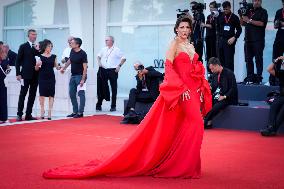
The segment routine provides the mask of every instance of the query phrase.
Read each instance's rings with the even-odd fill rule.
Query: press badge
[[[224,31],[230,31],[230,26],[226,25],[224,27]]]

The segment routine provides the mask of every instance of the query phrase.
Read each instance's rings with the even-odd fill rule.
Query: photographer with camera
[[[217,51],[216,53],[217,47],[216,41],[217,39],[216,27],[217,21],[216,23],[216,18],[217,18],[219,14],[218,9],[218,5],[215,0],[209,4],[210,11],[210,15],[208,15],[206,20],[206,24],[202,24],[201,26],[206,28],[206,35],[205,39],[206,45],[206,59],[207,63],[208,61],[211,57],[216,57],[217,55]]]
[[[124,112],[124,118],[121,122],[121,124],[135,123],[139,123],[143,118],[146,115],[140,115],[142,116],[138,117],[138,113],[135,112],[135,106],[136,102],[139,102],[150,103],[155,101],[159,95],[159,84],[160,82],[163,78],[163,74],[155,70],[152,66],[148,67],[145,68],[143,64],[138,61],[134,64],[134,68],[137,72],[136,78],[137,84],[136,88],[133,88],[130,90],[128,102]]]
[[[246,5],[245,7],[240,9],[238,12],[240,15],[240,19],[241,25],[245,26],[245,43],[244,47],[245,51],[245,58],[247,69],[247,77],[246,81],[249,83],[254,82],[252,83],[259,84],[262,82],[263,62],[263,52],[265,45],[265,29],[268,21],[268,17],[267,10],[261,7],[262,0],[253,0],[253,7],[251,10],[251,6],[248,6],[245,0],[242,5]],[[254,67],[253,58],[255,58],[256,66],[257,70],[257,74],[255,77],[254,71]]]
[[[234,60],[235,48],[236,42],[240,35],[242,31],[242,30],[238,16],[231,12],[231,4],[229,1],[225,1],[222,5],[223,9],[224,13],[223,11],[218,17],[217,22],[217,28],[219,36],[219,48],[218,46],[219,54],[219,58],[221,62],[222,65],[227,68],[234,72]]]
[[[282,0],[283,8],[279,9],[276,13],[274,21],[274,28],[278,30],[276,34],[276,37],[273,46],[273,60],[274,60],[278,57],[283,55],[284,51],[284,14],[284,0]],[[270,85],[272,85],[274,86],[279,84],[279,81],[272,75],[270,75],[269,80]]]
[[[193,19],[190,15],[190,17],[192,20],[193,26],[193,30],[191,40],[193,43],[196,51],[199,56],[199,60],[202,61],[203,51],[204,30],[205,29],[201,26],[205,24],[205,16],[203,13],[204,8],[205,10],[205,5],[201,3],[196,3],[198,2],[194,1],[190,3],[191,7],[191,11],[193,14]]]
[[[279,97],[274,100],[270,107],[269,117],[268,124],[267,128],[263,129],[260,131],[262,136],[272,136],[276,135],[277,131],[279,128],[284,119],[284,56],[279,56],[275,61],[269,65],[267,69],[269,73],[279,79],[280,95]]]

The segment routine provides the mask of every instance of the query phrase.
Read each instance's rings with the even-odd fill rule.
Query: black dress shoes
[[[128,118],[125,118],[124,116],[123,120],[121,120],[120,124],[128,124],[129,122]]]
[[[77,114],[72,118],[82,118],[83,116],[83,114]]]
[[[102,107],[100,106],[96,106],[96,111],[102,111]]]
[[[110,112],[112,112],[116,111],[116,107],[112,107],[111,109],[110,107]]]
[[[272,127],[274,126],[268,126],[267,128],[260,130],[261,135],[264,136],[275,136],[276,134],[276,132],[274,128]]]
[[[206,124],[208,125],[204,125],[204,129],[212,129],[213,128],[213,124]]]
[[[30,115],[31,116],[25,116],[25,121],[29,121],[36,120],[38,119],[34,117]]]
[[[18,115],[16,119],[16,121],[22,121],[22,116],[20,116]]]
[[[125,117],[128,118],[132,118],[137,117],[137,113],[133,110],[129,110],[129,111]]]
[[[75,113],[73,113],[69,115],[66,116],[69,117],[73,117],[78,114]]]

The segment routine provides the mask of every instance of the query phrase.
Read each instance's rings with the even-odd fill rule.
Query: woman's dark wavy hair
[[[44,39],[44,40],[39,42],[40,50],[41,53],[43,53],[47,47],[47,46],[51,44],[52,46],[52,42],[50,40],[46,39]]]
[[[176,29],[178,28],[181,22],[187,22],[189,25],[191,32],[192,30],[192,23],[191,19],[187,16],[181,16],[177,19],[174,29],[174,33],[177,35]]]

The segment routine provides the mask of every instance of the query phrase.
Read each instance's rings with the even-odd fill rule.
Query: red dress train
[[[96,160],[83,164],[77,164],[65,166],[48,170],[42,174],[46,178],[86,178],[98,176],[107,176],[122,177],[144,175],[151,175],[155,177],[171,177],[194,178],[199,178],[201,173],[201,165],[200,152],[203,135],[203,123],[202,114],[205,115],[212,107],[210,88],[204,77],[204,68],[197,55],[191,60],[187,53],[182,52],[177,55],[172,64],[169,60],[166,60],[165,79],[160,88],[160,95],[144,119],[137,128],[137,130],[128,140],[116,153],[106,160],[101,162]],[[189,89],[190,98],[186,101],[181,98],[182,94]]]

